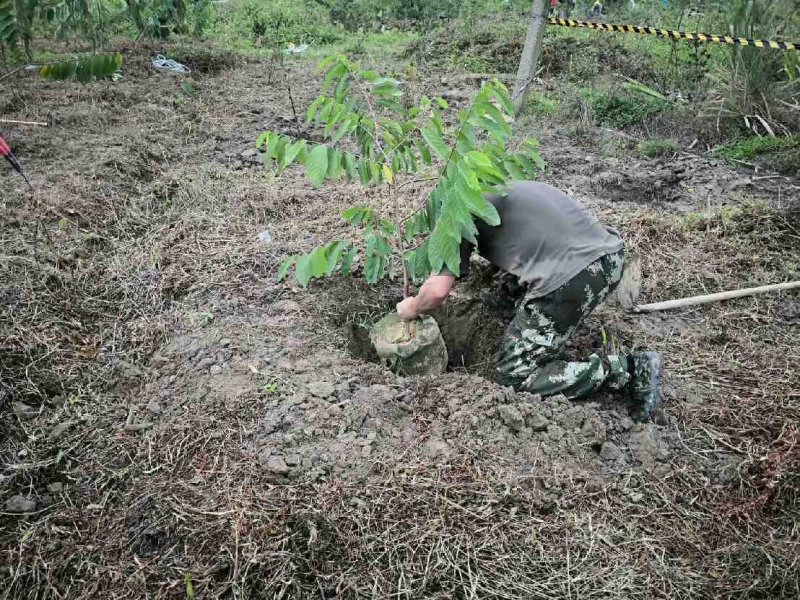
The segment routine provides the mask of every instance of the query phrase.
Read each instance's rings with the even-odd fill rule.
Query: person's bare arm
[[[451,275],[432,275],[424,282],[416,296],[410,297],[397,304],[397,311],[401,319],[407,321],[415,319],[417,316],[442,305],[449,295],[455,282],[455,277]]]

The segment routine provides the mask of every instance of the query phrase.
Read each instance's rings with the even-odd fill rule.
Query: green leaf
[[[326,127],[324,128],[323,135],[329,137],[340,120],[344,115],[346,110],[345,107],[337,103],[333,108],[328,116]]]
[[[296,260],[296,256],[289,256],[281,263],[278,272],[277,279],[280,283],[286,276],[289,270]]]
[[[388,257],[390,255],[391,251],[390,245],[388,243],[383,237],[376,236],[376,250],[378,254],[384,257]]]
[[[425,233],[430,231],[428,216],[426,211],[419,211],[412,216],[406,223],[405,230],[406,239],[410,241],[414,236]]]
[[[420,247],[415,250],[406,253],[405,257],[410,277],[416,280],[426,278],[430,275],[432,270],[428,256],[428,243],[426,240]]]
[[[539,145],[538,141],[529,139],[523,143],[523,148],[527,155],[538,169],[543,171],[546,167],[546,165],[540,154]]]
[[[368,165],[370,176],[370,180],[376,183],[380,183],[382,180],[382,171],[381,167],[378,163],[374,162],[370,162]]]
[[[376,255],[369,255],[365,257],[364,272],[367,283],[372,284],[377,283],[377,281],[383,277],[385,266],[385,260],[383,257]]]
[[[406,163],[405,172],[416,173],[418,172],[418,165],[416,159],[413,152],[410,147],[403,148],[402,154]]]
[[[342,217],[347,221],[354,225],[360,224],[363,220],[365,213],[365,208],[361,207],[352,207],[342,212]]]
[[[337,143],[347,135],[352,129],[357,121],[358,117],[354,113],[345,116],[342,120],[339,128],[334,134],[331,138],[332,143]]]
[[[508,138],[508,132],[500,125],[492,119],[482,116],[474,115],[469,118],[469,123],[470,123],[482,129],[495,139],[498,143],[505,144]]]
[[[504,161],[503,165],[511,178],[518,181],[526,180],[527,176],[522,170],[517,163],[512,157]]]
[[[419,140],[414,140],[414,143],[420,154],[422,160],[426,165],[430,165],[432,161],[431,155],[429,150],[427,146],[423,142]]]
[[[489,95],[499,101],[508,116],[513,116],[515,112],[513,103],[506,87],[498,81],[493,81],[487,85]]]
[[[537,170],[530,158],[523,154],[518,154],[513,157],[522,170],[525,174],[526,178],[535,179],[538,174]]]
[[[372,90],[373,95],[386,99],[393,99],[402,97],[403,95],[402,91],[395,86],[390,84],[385,84],[387,85],[374,86]]]
[[[365,236],[365,255],[373,255],[377,253],[377,237],[374,233],[370,233]]]
[[[337,101],[342,102],[346,95],[349,88],[347,73],[342,76],[337,85],[334,93],[334,97]]]
[[[393,223],[384,219],[380,219],[379,224],[379,229],[388,236],[391,237],[395,236],[397,233],[397,226]]]
[[[447,159],[450,153],[450,149],[444,140],[438,129],[432,124],[421,129],[420,132],[430,148],[443,160]]]
[[[359,76],[373,84],[379,77],[379,74],[372,70],[364,70],[359,72]]]
[[[187,570],[184,574],[184,579],[185,593],[188,600],[195,600],[195,593],[192,580],[192,574]]]
[[[449,230],[455,239],[460,242],[461,238],[464,237],[475,243],[475,236],[477,232],[474,222],[466,203],[464,195],[460,193],[458,189],[453,187],[448,187],[445,191],[445,197],[439,222]],[[475,191],[471,191],[471,195],[475,195]]]
[[[344,256],[340,269],[340,273],[345,276],[348,276],[350,273],[351,266],[354,260],[357,255],[357,248],[351,247]]]
[[[40,78],[53,81],[76,79],[80,82],[85,84],[96,80],[110,77],[120,69],[122,64],[122,55],[118,53],[92,55],[42,66],[39,71]]]
[[[268,143],[269,139],[272,134],[268,130],[259,135],[256,141],[256,148],[259,149]]]
[[[286,165],[286,152],[291,143],[290,137],[281,136],[276,143],[274,151],[274,157],[277,163],[279,171],[282,171]]]
[[[317,114],[315,120],[315,124],[319,125],[321,123],[327,123],[331,113],[334,108],[336,104],[333,100],[328,98],[324,98],[322,104],[322,109]]]
[[[362,159],[358,161],[358,172],[360,181],[362,185],[366,185],[370,183],[371,179],[371,174],[369,165],[368,161]]]
[[[296,261],[296,277],[298,282],[302,287],[306,287],[312,275],[311,258],[311,254],[304,254]]]
[[[311,254],[311,275],[316,278],[322,277],[325,273],[327,268],[327,258],[326,249],[323,245],[315,249]]]
[[[435,100],[441,109],[446,110],[449,108],[449,104],[444,99],[440,97],[436,97]]]
[[[389,109],[397,113],[402,114],[406,114],[406,109],[400,104],[396,100],[383,98],[377,101],[378,105]]]
[[[286,148],[283,160],[281,165],[283,169],[284,168],[292,164],[296,158],[300,155],[302,151],[306,149],[306,140],[299,140]]]
[[[456,191],[460,196],[469,212],[477,216],[490,225],[495,226],[500,225],[500,217],[495,207],[486,199],[482,193],[471,188],[463,177],[459,176],[456,183]]]
[[[506,120],[506,116],[493,104],[487,101],[488,102],[479,102],[473,105],[472,109],[474,113],[489,119],[493,121],[510,135],[511,129]]]
[[[327,92],[329,88],[333,85],[334,81],[337,81],[347,73],[347,67],[344,63],[340,62],[329,69],[324,80],[322,88],[323,93]]]
[[[314,187],[318,187],[324,182],[328,169],[328,147],[324,145],[317,145],[311,151],[306,166],[306,172],[309,179]]]
[[[437,273],[441,272],[445,265],[456,275],[459,275],[460,259],[460,236],[458,232],[451,231],[442,218],[437,223],[435,228],[429,239],[428,252],[432,272]]]
[[[335,181],[340,178],[343,170],[342,163],[342,153],[335,149],[331,148],[328,155],[328,163],[327,178]]]
[[[379,97],[390,98],[397,98],[402,97],[403,93],[399,87],[399,81],[395,79],[385,77],[381,77],[372,81],[372,94]]]
[[[306,120],[308,124],[311,124],[315,117],[319,108],[325,99],[325,96],[319,96],[310,104],[308,110],[307,108]]]
[[[482,152],[472,150],[466,154],[465,159],[470,166],[474,168],[481,179],[496,179],[498,184],[504,181],[503,175],[495,166],[487,155]]]
[[[355,179],[357,175],[356,162],[354,157],[351,153],[347,152],[343,154],[343,163],[344,169],[348,179],[351,180]]]
[[[279,134],[273,134],[269,136],[267,143],[267,148],[266,152],[270,158],[276,158],[278,154],[278,149],[280,144],[285,144],[286,142],[285,137]]]
[[[325,274],[330,276],[334,270],[346,247],[345,242],[337,240],[328,245],[327,250],[327,260]]]

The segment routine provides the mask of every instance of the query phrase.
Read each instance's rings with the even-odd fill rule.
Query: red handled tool
[[[11,150],[11,149],[1,135],[0,138],[0,153],[25,180],[28,185],[32,188],[31,184],[24,172],[20,164]]]

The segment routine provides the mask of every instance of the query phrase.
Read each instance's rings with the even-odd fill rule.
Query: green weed
[[[789,150],[796,148],[800,145],[800,134],[787,137],[778,137],[754,136],[732,142],[721,147],[717,151],[717,155],[726,158],[737,160],[751,160],[763,154]]]
[[[616,128],[620,128],[644,122],[666,111],[669,107],[669,102],[658,98],[641,94],[637,94],[627,91],[616,93],[583,89],[580,93],[588,101],[595,119],[598,123]]]
[[[783,127],[797,127],[800,123],[796,110],[783,111],[784,102],[792,104],[800,91],[800,79],[794,77],[784,58],[785,53],[752,47],[730,46],[727,50],[728,60],[721,63],[715,71],[714,80],[721,93],[714,108],[717,112],[734,120],[753,132],[771,134]],[[728,34],[736,37],[770,39],[795,38],[800,30],[800,9],[796,3],[788,0],[733,0],[725,5],[725,20],[729,27]]]
[[[637,155],[650,158],[656,158],[675,151],[677,147],[676,141],[672,139],[662,138],[656,138],[641,142],[637,145],[635,150]]]
[[[558,113],[559,105],[557,100],[551,99],[539,92],[531,92],[528,99],[526,110],[527,113],[542,116],[553,116]]]
[[[769,169],[785,174],[793,174],[800,171],[800,133],[786,137],[754,136],[732,142],[722,146],[716,151],[717,155],[730,161],[757,162]]]
[[[277,378],[273,378],[263,385],[261,389],[264,394],[271,395],[277,393],[280,389],[280,382]]]
[[[289,0],[272,0],[268,3],[257,0],[244,0],[230,9],[220,11],[210,32],[211,37],[220,41],[225,47],[241,50],[262,47],[284,46],[291,42],[297,44],[306,43],[318,45],[332,43],[341,39],[341,31],[331,23],[328,13],[322,7]]]

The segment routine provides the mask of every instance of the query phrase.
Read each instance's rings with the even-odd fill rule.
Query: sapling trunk
[[[405,259],[405,249],[403,223],[400,217],[400,212],[399,199],[396,185],[392,182],[390,186],[393,198],[394,218],[397,231],[401,265],[403,278],[403,299],[409,298],[410,293],[410,285],[408,269]],[[404,336],[406,340],[410,340],[412,336],[411,322],[406,321],[404,324]]]

